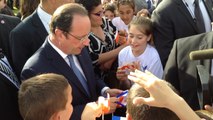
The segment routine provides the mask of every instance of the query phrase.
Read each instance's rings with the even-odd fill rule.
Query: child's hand
[[[97,103],[93,102],[89,102],[91,103],[87,103],[81,116],[81,119],[84,120],[96,120],[96,117],[100,117],[102,112],[102,110],[101,105],[100,107]]]
[[[116,40],[116,44],[121,45],[125,44],[127,41],[126,37],[124,36],[122,36],[118,34],[116,36],[115,42]]]
[[[119,30],[118,33],[120,36],[127,37],[127,33],[126,30]]]
[[[140,61],[136,61],[132,63],[134,67],[133,66],[132,71],[135,71],[135,69],[140,70],[141,70]]]
[[[110,97],[109,94],[107,94],[107,98],[105,98],[101,96],[98,98],[98,106],[100,106],[102,110],[102,114],[107,114],[115,112],[117,104],[115,103],[118,102],[118,98],[114,97]]]
[[[126,30],[119,30],[116,36],[116,40],[115,38],[116,44],[121,45],[125,44],[127,41],[127,34]]]
[[[149,17],[150,15],[149,11],[146,9],[141,9],[137,14],[137,16]]]
[[[117,79],[123,81],[127,80],[127,76],[126,71],[125,69],[120,69],[123,67],[119,67],[117,70],[116,75]]]
[[[122,81],[128,80],[127,79],[127,75],[129,75],[129,73],[135,70],[135,66],[132,64],[128,64],[120,67],[118,67],[116,74],[117,79],[121,80]]]

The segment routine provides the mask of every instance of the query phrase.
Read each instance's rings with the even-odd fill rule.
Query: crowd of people
[[[213,0],[202,0],[19,0],[0,0],[0,115],[7,120],[93,120],[98,119],[111,120],[113,116],[122,116],[129,120],[199,120],[202,118],[208,120],[212,120],[213,110],[211,104],[203,106],[197,93],[199,85],[198,65],[203,66],[210,75],[213,75],[213,69],[212,60],[189,60],[189,53],[194,50],[209,49],[213,47],[213,36],[211,23],[213,20]],[[126,105],[120,104],[120,96],[128,89],[128,94],[126,100]],[[105,107],[97,100],[102,95],[108,103]],[[13,12],[14,8],[19,10],[17,14]]]

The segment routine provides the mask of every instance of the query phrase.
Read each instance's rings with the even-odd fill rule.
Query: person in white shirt
[[[120,2],[119,0],[117,4],[117,8],[119,16],[120,17],[115,17],[112,21],[113,25],[116,27],[118,31],[126,31],[127,33],[128,29],[128,25],[134,17],[135,7],[135,5],[134,0],[120,0]]]
[[[118,59],[119,63],[119,67],[117,71],[117,77],[121,82],[122,83],[129,88],[131,87],[131,83],[127,78],[128,71],[130,71],[135,68],[139,69],[143,71],[148,70],[161,79],[163,75],[163,68],[157,50],[150,44],[152,37],[152,23],[150,19],[145,17],[139,16],[137,16],[129,25],[128,41],[130,45],[122,49],[119,54]]]

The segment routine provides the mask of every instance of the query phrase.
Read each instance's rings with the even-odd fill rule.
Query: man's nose
[[[89,46],[90,40],[88,37],[87,40],[86,38],[83,42],[83,45],[88,46]]]

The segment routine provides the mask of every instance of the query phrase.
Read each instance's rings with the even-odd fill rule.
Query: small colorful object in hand
[[[108,113],[110,109],[109,95],[107,92],[107,98],[105,98],[102,96],[101,95],[98,99],[98,105],[101,105],[102,109],[103,114],[104,113]]]

